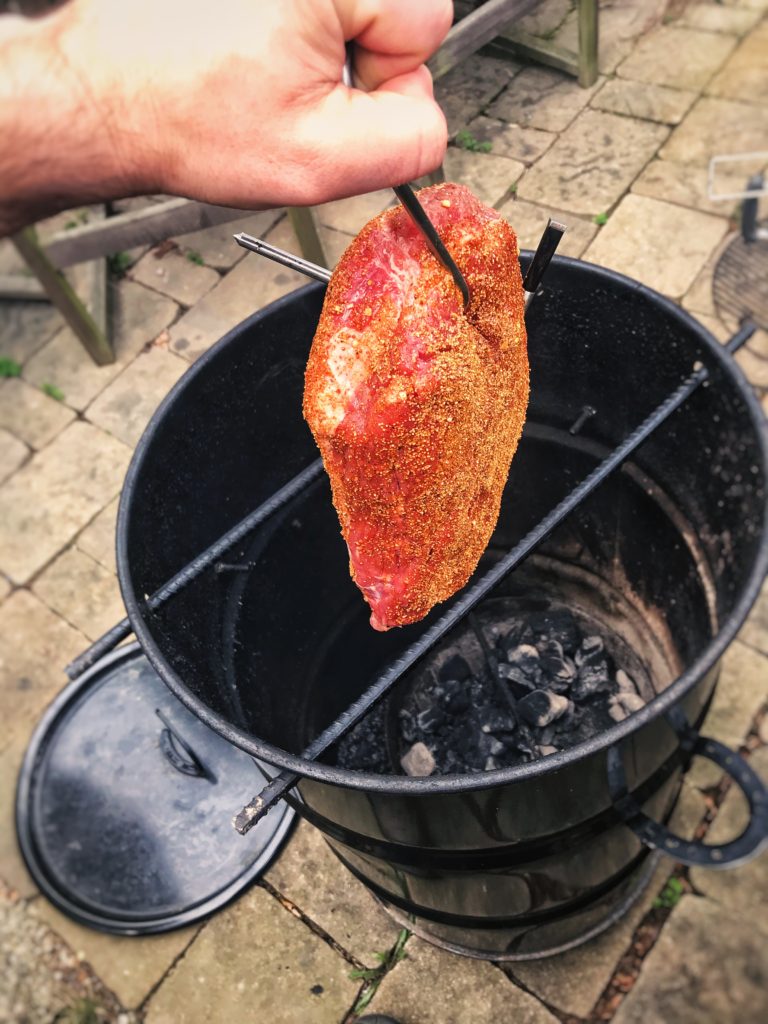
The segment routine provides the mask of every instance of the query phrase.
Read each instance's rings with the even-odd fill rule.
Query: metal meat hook
[[[470,292],[466,280],[442,241],[438,233],[418,199],[411,185],[405,184],[393,187],[394,193],[426,240],[427,246],[435,257],[451,275],[462,295],[465,313],[470,305]],[[353,61],[353,47],[351,43],[347,45],[347,55],[342,75],[342,83],[349,88],[355,88]]]

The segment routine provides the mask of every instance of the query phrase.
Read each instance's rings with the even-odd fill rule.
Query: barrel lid
[[[28,868],[41,891],[64,912],[80,923],[115,934],[138,935],[172,930],[211,914],[248,887],[267,867],[286,836],[295,812],[283,802],[242,838],[230,824],[234,813],[268,782],[260,763],[206,727],[171,694],[135,643],[107,656],[63,690],[37,727],[22,764],[17,791],[16,818],[19,843]]]

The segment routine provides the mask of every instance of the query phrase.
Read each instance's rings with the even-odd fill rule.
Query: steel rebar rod
[[[568,227],[550,218],[543,232],[523,281],[523,286],[525,293],[525,308],[526,312],[555,253],[561,239]],[[243,232],[233,234],[234,240],[242,247],[246,249],[321,282],[328,283],[331,277],[330,271],[290,252]]]
[[[147,605],[150,610],[156,610],[213,564],[222,555],[236,543],[278,511],[322,474],[323,468],[322,460],[318,458],[310,464],[179,571],[171,579],[148,598]],[[95,642],[67,666],[65,670],[68,677],[73,680],[133,632],[130,620],[126,617]]]
[[[451,629],[470,613],[472,609],[525,558],[677,410],[710,375],[703,365],[694,371],[621,443],[505,556],[459,597],[457,601],[330,725],[319,734],[300,755],[303,759],[314,760],[337,742],[367,714],[418,661]],[[299,780],[299,775],[284,769],[245,807],[233,819],[234,828],[244,836]],[[756,328],[755,324],[745,324],[730,340],[725,347],[733,354],[752,336]]]
[[[272,245],[263,240],[243,232],[239,232],[233,235],[235,241],[242,247],[323,283],[328,283],[331,278],[331,271],[301,257]]]

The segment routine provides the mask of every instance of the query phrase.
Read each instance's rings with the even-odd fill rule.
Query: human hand
[[[431,78],[423,63],[439,45],[451,22],[452,4],[446,0],[223,0],[213,4],[182,0],[75,0],[28,29],[39,47],[44,41],[54,58],[43,76],[28,76],[32,90],[45,89],[45,103],[58,124],[68,126],[46,137],[59,170],[58,189],[78,188],[80,201],[119,195],[161,192],[246,208],[311,204],[407,181],[439,166],[448,140],[444,117],[432,98]],[[341,85],[346,40],[355,40],[355,73],[365,91]]]

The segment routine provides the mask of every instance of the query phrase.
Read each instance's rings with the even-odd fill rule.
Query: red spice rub
[[[350,555],[351,573],[372,609],[371,625],[382,630],[416,621],[466,583],[488,543],[498,517],[501,496],[524,423],[529,391],[523,293],[515,234],[498,213],[478,201],[466,187],[448,183],[421,190],[419,198],[467,280],[473,301],[465,316],[461,296],[447,271],[434,258],[405,211],[398,206],[371,220],[345,252],[330,282],[306,370],[304,413],[320,449],[332,485],[333,499]]]

